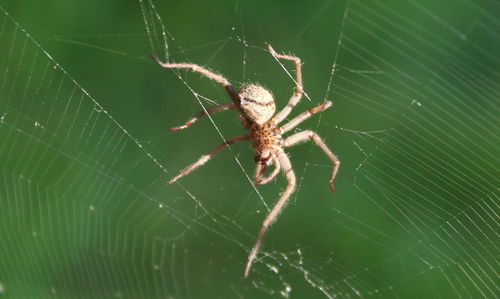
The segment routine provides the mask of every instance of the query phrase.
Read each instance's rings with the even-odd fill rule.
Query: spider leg
[[[313,140],[324,152],[333,163],[333,168],[332,173],[330,177],[329,182],[332,192],[335,192],[335,188],[333,182],[337,174],[340,165],[340,161],[338,159],[330,150],[326,145],[322,139],[313,131],[307,130],[308,131],[303,131],[290,136],[285,141],[285,147],[289,147],[301,142],[304,142],[309,140]]]
[[[195,162],[184,169],[177,175],[169,180],[168,185],[173,183],[182,177],[188,174],[199,167],[203,165],[213,156],[221,150],[228,146],[230,144],[250,139],[250,134],[244,134],[228,139],[224,141],[219,145],[213,149],[207,154],[202,156]]]
[[[196,122],[201,117],[215,112],[222,111],[234,108],[237,106],[233,103],[230,103],[228,104],[221,105],[204,110],[203,110],[198,113],[193,117],[183,124],[183,125],[171,128],[169,131],[175,131],[187,128],[188,127],[192,124]]]
[[[313,108],[305,111],[294,118],[280,128],[281,130],[281,134],[283,134],[289,131],[310,117],[314,114],[322,111],[327,109],[327,108],[331,107],[332,103],[331,101],[326,101],[324,103]]]
[[[258,185],[262,185],[266,184],[275,178],[276,176],[279,172],[281,168],[281,165],[275,155],[273,153],[272,158],[272,159],[275,165],[275,167],[272,173],[267,177],[265,177],[261,178],[262,175],[267,167],[266,165],[262,165],[261,163],[258,163],[256,168],[255,183]]]
[[[263,222],[260,230],[255,244],[249,254],[248,259],[244,273],[244,276],[247,277],[253,262],[257,254],[258,253],[267,229],[277,217],[291,195],[295,189],[296,185],[296,178],[294,173],[289,159],[285,153],[281,151],[277,156],[277,160],[280,163],[284,173],[288,181],[288,184],[284,192],[282,193],[280,198],[272,209],[266,217]]]
[[[165,63],[161,61],[157,56],[151,55],[154,60],[163,68],[178,69],[189,69],[193,71],[201,74],[208,78],[213,80],[219,83],[224,86],[229,95],[233,100],[233,101],[237,100],[237,94],[228,80],[222,76],[211,71],[205,68],[195,64],[187,63]]]
[[[276,124],[280,123],[284,119],[288,116],[291,111],[297,104],[301,98],[303,93],[303,86],[301,68],[301,62],[300,58],[294,56],[278,54],[269,44],[268,46],[269,50],[274,57],[278,59],[289,60],[295,62],[296,76],[295,82],[296,84],[294,93],[289,100],[288,104],[280,111],[275,115],[273,119]]]

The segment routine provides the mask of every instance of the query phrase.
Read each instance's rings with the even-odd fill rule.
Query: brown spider
[[[282,110],[275,114],[276,107],[273,97],[269,91],[259,85],[253,84],[244,85],[239,92],[235,91],[227,79],[200,66],[188,63],[162,63],[157,56],[152,56],[163,68],[184,69],[190,69],[203,75],[223,85],[233,102],[204,110],[200,112],[184,124],[169,130],[175,131],[187,128],[201,117],[211,113],[236,108],[238,111],[242,125],[250,132],[226,140],[183,170],[167,182],[171,184],[204,164],[215,154],[230,144],[247,140],[252,140],[252,146],[255,152],[256,169],[255,176],[255,185],[266,184],[276,177],[281,168],[288,181],[288,185],[278,201],[266,217],[263,222],[255,244],[249,254],[244,274],[247,277],[253,261],[258,253],[268,226],[275,220],[296,187],[296,178],[289,159],[283,149],[311,139],[318,145],[333,162],[333,168],[329,183],[332,191],[335,192],[333,182],[339,168],[340,162],[316,133],[310,130],[300,132],[283,139],[282,135],[289,131],[314,114],[330,107],[332,103],[328,101],[318,106],[303,112],[282,126],[277,125],[286,118],[302,97],[303,89],[300,58],[292,56],[279,54],[269,45],[269,51],[275,58],[294,61],[296,70],[295,90],[288,103]],[[265,169],[274,163],[275,167],[269,176],[263,177]]]

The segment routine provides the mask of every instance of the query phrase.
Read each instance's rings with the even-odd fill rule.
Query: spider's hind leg
[[[293,94],[289,100],[288,104],[280,111],[274,116],[274,122],[279,123],[286,118],[294,107],[295,107],[302,97],[303,91],[302,73],[301,66],[302,66],[300,58],[295,56],[278,54],[272,47],[271,45],[268,45],[269,50],[272,55],[276,58],[290,61],[294,62],[295,66],[296,73],[296,77],[294,81],[295,83],[295,89]]]
[[[214,72],[208,69],[198,65],[190,63],[167,63],[163,62],[155,55],[150,55],[160,66],[164,68],[175,69],[188,69],[194,72],[201,74],[206,77],[217,82],[223,86],[233,101],[237,101],[237,93],[234,89],[231,84],[226,78],[221,75]]]

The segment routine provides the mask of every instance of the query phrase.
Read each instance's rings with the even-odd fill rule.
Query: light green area
[[[126,1],[0,1],[0,298],[289,298],[353,297],[414,298],[496,297],[498,265],[499,115],[500,78],[498,5],[472,1],[170,1]],[[286,183],[282,177],[266,186],[255,187],[250,183],[254,169],[252,150],[248,144],[233,146],[175,185],[166,185],[166,180],[226,138],[244,132],[234,111],[225,111],[199,121],[186,131],[166,133],[167,129],[182,123],[201,109],[229,101],[222,87],[196,74],[163,70],[148,57],[152,53],[176,62],[186,61],[201,64],[225,75],[235,85],[257,81],[272,90],[279,107],[284,106],[293,90],[293,68],[289,62],[281,65],[265,50],[268,42],[278,51],[302,57],[306,95],[293,113],[307,110],[327,99],[334,101],[333,107],[299,126],[317,131],[342,161],[334,196],[327,185],[331,166],[325,155],[311,143],[288,150],[298,178],[298,189],[268,234],[257,262],[247,280],[242,276],[246,258],[267,211],[264,202],[271,207]]]

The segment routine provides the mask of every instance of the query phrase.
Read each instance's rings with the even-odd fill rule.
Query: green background
[[[461,297],[494,297],[497,292],[498,255],[497,228],[499,177],[499,67],[498,4],[486,1],[154,1],[107,1],[0,1],[0,115],[0,298],[263,298],[380,297],[384,298]],[[299,126],[316,130],[342,161],[334,195],[329,188],[330,161],[314,145],[306,144],[288,150],[298,178],[298,189],[266,237],[258,262],[246,280],[242,275],[247,255],[266,212],[287,183],[281,176],[275,182],[255,188],[250,182],[254,169],[253,154],[249,144],[236,144],[176,184],[166,185],[166,180],[226,138],[244,132],[234,111],[221,112],[197,123],[185,131],[166,133],[167,129],[182,123],[202,108],[229,102],[223,88],[196,74],[163,70],[148,57],[152,53],[175,62],[187,61],[204,65],[226,76],[235,86],[256,81],[273,91],[278,107],[285,105],[294,87],[283,66],[293,75],[292,64],[280,64],[265,50],[268,42],[278,51],[302,57],[306,96],[293,113],[307,110],[329,98],[335,105]],[[166,33],[168,49],[164,47],[162,33]]]

